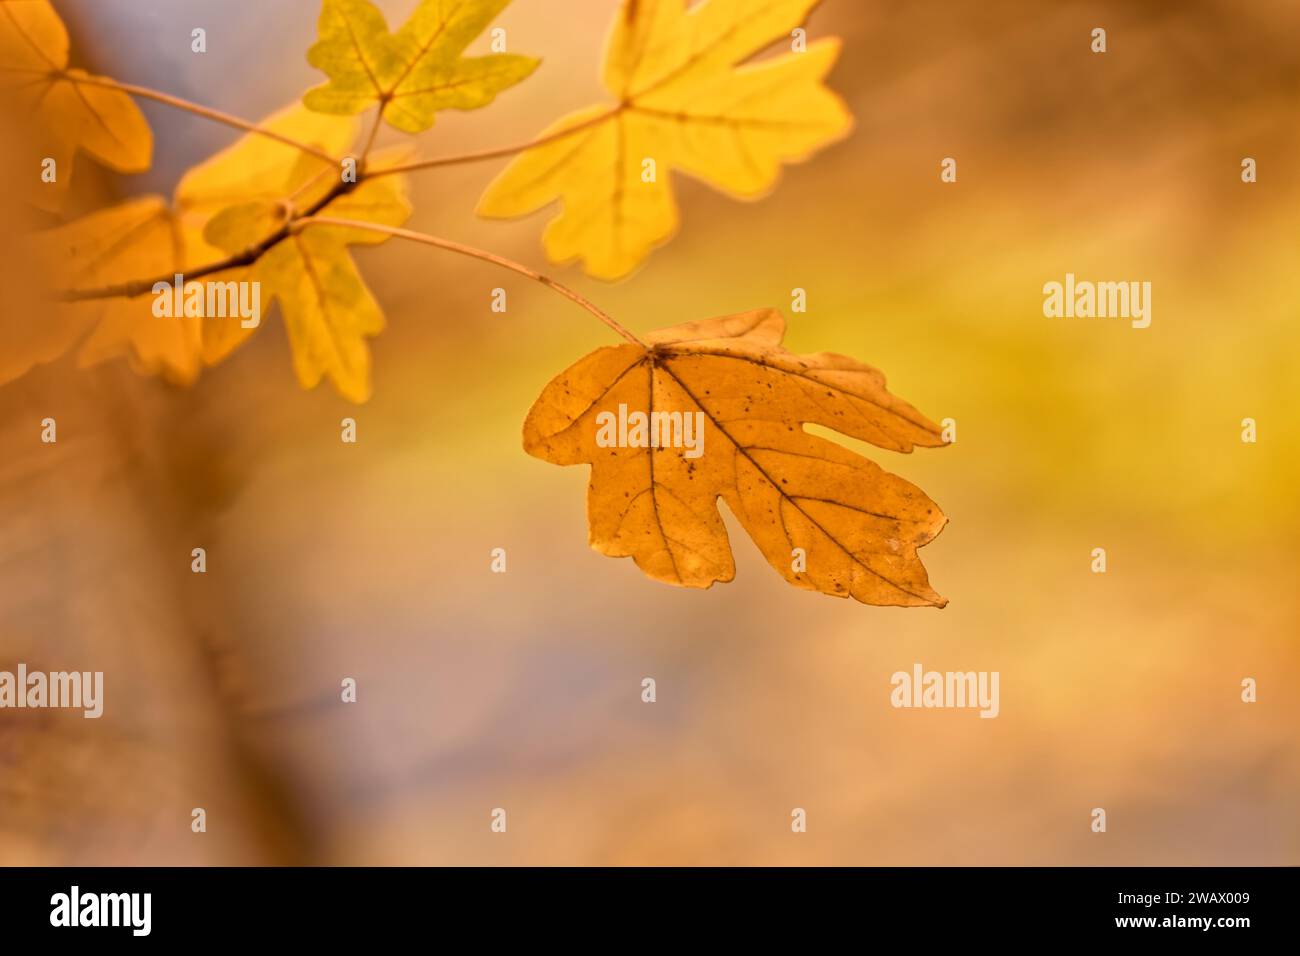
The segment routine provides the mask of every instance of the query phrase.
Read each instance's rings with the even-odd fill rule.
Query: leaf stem
[[[219,261],[196,267],[184,273],[186,281],[253,264],[275,245],[309,225],[323,225],[359,229],[411,240],[486,261],[530,278],[574,302],[630,343],[646,349],[647,345],[593,303],[570,288],[526,266],[490,252],[418,232],[355,220],[339,219],[315,215],[335,199],[371,179],[390,174],[467,163],[516,154],[558,140],[611,119],[624,108],[620,104],[575,125],[521,144],[477,152],[417,161],[371,171],[364,168],[364,160],[373,145],[382,119],[382,107],[366,140],[357,179],[351,183],[338,183],[307,209],[285,222],[279,229],[248,248]],[[295,148],[335,165],[336,159],[319,148],[214,109],[144,87],[100,77],[88,77],[77,81],[151,99]],[[74,302],[119,297],[135,297],[151,291],[157,283],[172,283],[175,273],[96,288],[63,290],[57,297],[62,301]],[[323,170],[294,191],[291,200],[319,180]]]
[[[194,114],[228,126],[271,139],[314,156],[330,164],[335,164],[337,159],[320,148],[223,112],[149,88],[96,76],[69,78],[72,82],[118,90],[139,97],[156,101]]]
[[[365,230],[417,242],[485,261],[525,276],[551,289],[583,308],[627,341],[646,349],[646,344],[586,298],[568,287],[517,262],[481,249],[415,231],[356,220],[310,215],[295,220],[289,227],[292,233],[310,226],[327,226]]]
[[[359,165],[363,167],[366,159],[369,155],[374,144],[380,127],[383,121],[383,116],[384,104],[381,104],[376,112],[374,120],[367,137],[360,157],[360,161]]]
[[[104,77],[86,75],[67,79],[71,82],[117,90],[131,95],[153,100],[213,121],[279,142],[335,165],[338,159],[318,147],[227,113],[153,89]],[[560,140],[570,135],[605,122],[620,113],[626,107],[620,104],[575,125],[526,142],[470,153],[412,161],[367,173],[368,178],[481,161],[513,155]],[[368,134],[362,154],[363,160],[372,148],[382,121],[382,105]]]
[[[585,129],[605,122],[617,115],[624,107],[618,106],[596,115],[581,123],[523,143],[476,152],[414,161],[374,171],[368,174],[371,178],[389,174],[411,172],[426,169],[474,162],[512,155],[553,142]]]

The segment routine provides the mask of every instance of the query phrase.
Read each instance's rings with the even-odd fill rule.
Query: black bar
[[[0,924],[6,944],[21,941],[85,945],[271,942],[336,946],[347,941],[397,944],[424,930],[429,946],[451,944],[461,930],[482,942],[509,932],[534,933],[534,946],[558,939],[590,939],[643,938],[666,945],[680,933],[759,941],[804,932],[880,942],[902,933],[924,945],[944,941],[1123,939],[1149,943],[1212,941],[1216,947],[1236,945],[1260,932],[1274,938],[1296,926],[1297,869],[1291,868],[1140,868],[666,869],[396,869],[48,868],[0,870]],[[70,923],[73,886],[79,902],[78,921],[117,917],[117,926],[52,926],[52,921]],[[143,898],[116,895],[148,893],[148,935],[136,931],[145,928]]]

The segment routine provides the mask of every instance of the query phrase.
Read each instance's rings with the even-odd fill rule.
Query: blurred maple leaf
[[[364,339],[383,330],[383,315],[346,249],[349,244],[380,244],[390,237],[376,232],[330,226],[292,234],[266,251],[254,264],[237,271],[241,277],[261,283],[264,304],[277,299],[288,332],[297,376],[303,388],[312,388],[327,374],[343,397],[360,403],[370,396],[370,355]],[[391,226],[401,225],[412,211],[400,176],[390,176],[366,181],[355,190],[329,202],[323,209],[340,218]],[[215,216],[204,231],[205,240],[235,254],[285,226],[288,220],[284,204],[257,201],[232,207]],[[204,333],[205,360],[214,364],[255,330],[226,322],[220,338]],[[288,182],[290,187],[307,179],[301,174]]]
[[[157,276],[180,271],[185,256],[177,221],[163,196],[145,196],[97,211],[59,227],[36,234],[33,241],[38,255],[62,287],[92,287],[115,283],[125,277]],[[200,320],[181,317],[161,321],[151,313],[151,296],[109,298],[59,304],[48,310],[41,341],[47,353],[31,357],[34,362],[54,359],[84,337],[78,356],[79,365],[87,366],[128,353],[136,370],[146,374],[161,374],[180,385],[192,382],[199,373]]]
[[[160,196],[131,200],[37,235],[36,240],[60,288],[87,288],[127,279],[166,278],[175,272],[191,274],[279,235],[292,211],[317,207],[344,218],[397,226],[411,214],[403,176],[396,174],[369,179],[335,197],[340,167],[266,136],[250,133],[184,174],[171,207]],[[328,374],[344,398],[364,402],[370,391],[369,355],[363,338],[382,329],[383,316],[346,250],[348,244],[384,242],[386,235],[321,226],[300,234],[281,236],[252,263],[207,275],[207,282],[261,282],[261,317],[277,299],[286,323],[299,382],[310,389]],[[60,304],[41,361],[53,358],[91,328],[78,357],[82,365],[129,353],[137,369],[181,383],[193,382],[203,364],[216,365],[255,331],[235,318],[160,317],[152,314],[153,296],[139,293],[132,297],[99,298]],[[356,140],[358,120],[321,116],[296,103],[267,118],[260,127],[296,138],[334,154]],[[408,158],[405,148],[377,153],[367,161],[372,171]]]
[[[432,127],[438,110],[479,108],[490,104],[499,92],[524,80],[540,63],[532,57],[501,53],[477,57],[462,57],[464,50],[508,4],[510,0],[423,0],[402,28],[390,35],[382,13],[368,0],[324,0],[318,26],[319,40],[308,52],[308,62],[330,76],[329,82],[305,93],[304,104],[316,111],[338,114],[355,114],[378,103],[387,122],[403,132],[417,133]]]
[[[340,394],[353,401],[365,401],[370,395],[370,358],[364,340],[383,328],[383,315],[347,251],[347,244],[378,244],[389,238],[379,233],[320,226],[288,237],[273,246],[252,265],[236,270],[241,279],[261,282],[264,307],[277,299],[289,334],[297,376],[304,389],[316,386],[324,375],[330,377]],[[250,134],[185,175],[177,189],[177,206],[184,211],[190,230],[201,227],[203,243],[217,251],[215,258],[240,252],[284,227],[290,210],[307,210],[326,200],[338,180],[338,170],[307,154],[295,153],[272,140]],[[328,201],[319,211],[341,218],[392,226],[403,224],[411,212],[404,177],[396,174],[364,180],[354,189]],[[344,149],[357,137],[357,120],[322,117],[297,104],[283,110],[260,125],[314,142],[333,154]],[[204,324],[203,357],[209,365],[220,361],[255,331],[234,322]],[[365,167],[372,172],[406,159],[409,151],[401,147],[371,155]],[[244,184],[257,184],[250,193]]]
[[[586,356],[546,385],[523,425],[525,450],[554,464],[591,464],[588,506],[591,547],[609,556],[630,556],[648,576],[674,585],[705,587],[734,578],[733,555],[716,503],[720,496],[773,567],[795,586],[877,605],[944,606],[947,602],[931,588],[916,550],[937,536],[948,519],[922,490],[835,443],[802,430],[811,422],[900,453],[944,444],[937,425],[886,390],[884,375],[867,365],[834,353],[797,356],[780,346],[786,324],[778,310],[764,309],[671,327],[644,337],[645,344],[602,348]],[[598,436],[603,424],[627,416],[627,411],[700,416],[700,456],[691,458],[684,447],[612,447]],[[803,549],[804,567],[800,569],[792,551]]]
[[[776,183],[782,163],[798,161],[847,134],[853,121],[842,101],[821,83],[840,51],[838,39],[821,39],[802,50],[752,63],[744,61],[797,28],[818,0],[705,0],[688,8],[683,0],[625,2],[608,41],[603,80],[618,104],[586,108],[561,119],[538,136],[544,143],[521,154],[487,187],[477,209],[482,216],[506,218],[528,214],[559,200],[563,208],[544,230],[543,245],[552,262],[582,260],[589,275],[611,280],[625,276],[675,232],[679,219],[669,175],[676,168],[740,199],[758,198]],[[654,160],[654,175],[649,177],[647,161]]]
[[[97,78],[81,70],[68,68],[69,40],[65,26],[47,0],[0,0],[0,94],[24,111],[40,129],[32,144],[38,155],[32,158],[30,169],[38,170],[44,157],[55,159],[56,179],[46,183],[36,176],[22,180],[24,194],[28,201],[47,211],[57,212],[66,196],[76,151],[82,150],[117,172],[136,173],[148,170],[152,155],[152,133],[142,113],[127,93],[100,85]]]

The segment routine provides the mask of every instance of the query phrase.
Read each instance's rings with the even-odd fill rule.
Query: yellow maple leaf
[[[227,254],[203,241],[204,226],[221,210],[236,202],[277,197],[305,154],[281,142],[250,134],[188,172],[175,190],[174,205],[157,196],[131,200],[35,235],[34,240],[56,292],[118,285],[126,281],[173,277],[225,258]],[[52,360],[82,340],[76,361],[83,367],[123,356],[142,374],[159,374],[176,384],[191,385],[205,364],[215,364],[230,348],[213,357],[206,341],[242,340],[248,333],[237,320],[153,314],[154,296],[145,289],[138,294],[59,303],[49,310],[48,333],[26,364]],[[296,104],[267,118],[263,127],[334,151],[345,147],[357,136],[357,121],[317,115]],[[239,269],[206,276],[209,283],[246,280]],[[334,168],[312,156],[318,169]]]
[[[383,315],[346,249],[349,244],[377,244],[389,238],[376,232],[321,226],[286,235],[251,264],[236,271],[241,280],[259,283],[263,310],[277,300],[289,335],[296,374],[303,388],[312,388],[327,375],[342,395],[353,401],[365,401],[370,395],[370,360],[365,338],[383,330]],[[178,205],[189,214],[191,229],[203,222],[202,241],[222,256],[240,253],[287,228],[290,215],[317,208],[339,181],[339,171],[306,153],[285,162],[281,144],[251,135],[187,175],[177,190]],[[330,216],[391,226],[401,225],[411,214],[404,177],[391,175],[368,179],[318,209]],[[212,365],[219,361],[255,331],[236,322],[205,324],[203,336],[204,360]],[[292,107],[266,124],[302,140],[319,120],[303,107]],[[409,158],[405,149],[375,154],[365,166],[371,172]],[[357,122],[347,119],[348,137],[332,131],[328,142],[313,142],[332,152],[355,137]],[[260,185],[244,201],[231,204],[249,180]],[[276,161],[270,161],[266,150],[277,147]]]
[[[878,605],[942,606],[947,602],[931,588],[916,550],[937,536],[948,519],[924,491],[837,444],[803,430],[811,422],[899,453],[944,444],[937,425],[886,390],[884,376],[869,366],[837,354],[795,355],[780,346],[786,324],[778,310],[764,309],[671,327],[645,337],[645,344],[604,347],[586,356],[546,385],[523,425],[525,450],[556,465],[591,464],[588,507],[591,547],[609,556],[630,556],[649,577],[679,586],[704,587],[734,578],[733,556],[716,501],[721,498],[773,567],[795,586]]]
[[[840,41],[830,38],[807,45],[806,49],[752,62],[744,62],[798,26],[817,0],[706,0],[688,8],[683,0],[628,0],[616,20],[605,54],[604,82],[617,104],[587,108],[559,120],[540,135],[542,144],[521,154],[488,186],[477,208],[482,216],[505,218],[527,215],[559,199],[563,209],[547,224],[542,243],[552,262],[582,260],[588,274],[609,280],[625,276],[675,232],[679,219],[669,174],[676,168],[740,199],[755,199],[775,185],[782,164],[799,161],[848,132],[852,119],[842,101],[821,83],[837,57]]]
[[[465,110],[487,106],[499,92],[522,81],[538,67],[538,59],[501,52],[479,57],[462,57],[464,50],[508,4],[510,0],[422,0],[408,21],[395,33],[390,34],[382,14],[367,0],[323,0],[318,28],[319,40],[308,52],[308,62],[329,75],[329,82],[305,93],[304,102],[311,109],[333,114],[355,114],[374,104],[380,104],[385,121],[408,134],[431,128],[437,111],[451,108]]]
[[[24,193],[33,204],[49,211],[58,211],[66,194],[76,151],[82,150],[116,172],[135,173],[149,169],[152,153],[152,134],[146,121],[129,94],[100,85],[100,79],[78,69],[68,69],[69,40],[65,26],[47,0],[0,0],[0,94],[13,106],[30,114],[39,131],[32,145],[37,154],[31,157],[31,179],[23,182]],[[55,160],[53,181],[42,180],[42,161],[47,158]]]
[[[395,174],[367,180],[337,195],[342,167],[266,136],[250,133],[186,173],[177,186],[172,207],[159,197],[131,201],[37,235],[61,289],[86,289],[198,272],[261,244],[256,261],[200,276],[204,285],[257,282],[258,324],[247,324],[243,316],[156,315],[148,288],[132,296],[86,299],[59,305],[61,349],[51,346],[40,360],[48,360],[90,330],[78,358],[85,365],[127,353],[140,372],[158,372],[174,382],[190,384],[204,365],[217,364],[257,330],[274,300],[279,302],[288,330],[298,377],[304,387],[313,387],[327,374],[346,398],[362,402],[370,393],[369,355],[363,338],[382,329],[383,317],[345,248],[348,244],[384,242],[383,234],[320,226],[291,235],[285,228],[289,215],[311,211],[386,225],[399,225],[410,213],[404,177]],[[296,103],[267,118],[260,127],[335,154],[354,142],[360,125],[356,119],[322,116]],[[376,154],[366,164],[372,171],[408,158],[405,149]]]
[[[336,167],[275,140],[249,133],[185,173],[176,187],[174,197],[191,268],[226,259],[231,251],[209,243],[204,234],[210,222],[227,209],[258,203],[274,206],[288,199],[295,189],[315,176],[313,200],[331,186],[339,174]],[[329,155],[339,155],[357,139],[360,126],[358,119],[318,114],[296,102],[261,120],[259,127],[317,147]],[[215,366],[256,331],[237,322],[209,322],[202,328],[201,351],[204,364]],[[221,275],[241,281],[253,281],[245,268]],[[259,237],[243,236],[250,244]]]
[[[202,230],[203,224],[222,209],[243,202],[284,199],[286,185],[310,166],[311,171],[335,173],[339,168],[276,139],[250,133],[185,172],[177,185],[174,198],[177,209],[188,226]],[[255,124],[260,128],[318,148],[328,155],[341,156],[357,138],[360,126],[356,118],[322,115],[293,102]]]

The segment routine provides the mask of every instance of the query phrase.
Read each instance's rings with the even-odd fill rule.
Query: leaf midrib
[[[795,498],[787,494],[765,469],[759,464],[743,445],[734,438],[724,426],[704,405],[702,401],[670,367],[667,358],[662,358],[657,364],[675,381],[732,445],[774,489],[780,497],[801,514],[854,563],[898,591],[931,605],[935,603],[932,599],[909,589],[887,577],[865,563],[850,549],[842,543],[812,515],[799,505]]]

